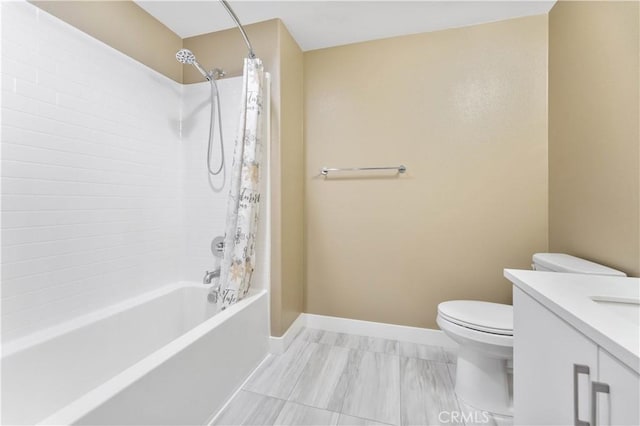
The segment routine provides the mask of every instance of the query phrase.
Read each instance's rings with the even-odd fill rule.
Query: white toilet
[[[457,396],[467,404],[477,409],[505,416],[512,416],[511,373],[511,364],[513,356],[513,306],[481,301],[456,300],[439,303],[437,322],[442,331],[459,344],[456,373],[455,389]],[[622,272],[579,258],[564,254],[550,253],[538,253],[533,256],[533,269],[541,271],[577,273],[599,275],[627,276]]]

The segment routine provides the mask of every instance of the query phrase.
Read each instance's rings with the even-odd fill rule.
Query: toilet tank
[[[566,254],[558,253],[537,253],[533,255],[533,264],[532,266],[534,270],[543,271],[574,273],[597,275],[619,276],[624,277],[626,273],[590,261]]]

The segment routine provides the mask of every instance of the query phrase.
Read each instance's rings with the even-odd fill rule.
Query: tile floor
[[[454,388],[456,353],[441,347],[421,345],[406,342],[329,332],[303,328],[286,352],[280,355],[270,355],[241,390],[215,420],[214,425],[462,425],[510,425],[510,419],[494,416],[488,417],[481,412],[466,406],[456,399]]]

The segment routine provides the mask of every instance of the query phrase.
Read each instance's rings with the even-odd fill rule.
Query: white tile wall
[[[223,235],[229,175],[241,92],[241,77],[218,81],[222,101],[223,129],[227,167],[222,175],[208,179],[205,163],[209,120],[209,84],[180,85],[25,2],[0,2],[2,61],[1,227],[2,265],[1,305],[2,341],[7,341],[177,280],[201,281],[204,271],[220,266],[209,250],[212,237]],[[258,245],[260,253],[253,286],[264,287],[268,281],[268,205],[264,203]],[[214,166],[219,160],[218,134],[213,149]],[[267,174],[268,151],[263,154],[263,179]],[[264,179],[263,195],[269,186]]]
[[[201,280],[205,270],[212,270],[220,265],[219,259],[213,257],[210,248],[213,237],[224,235],[226,206],[228,191],[228,183],[233,155],[234,141],[238,115],[236,110],[241,93],[241,77],[222,80],[217,82],[220,93],[226,166],[220,175],[208,177],[206,162],[206,153],[208,142],[210,84],[206,82],[184,86],[182,109],[183,166],[184,172],[182,185],[184,214],[183,264],[184,278],[191,280]],[[217,170],[220,159],[219,135],[217,131],[212,146],[212,169]]]
[[[182,237],[180,111],[182,86],[161,75],[25,2],[2,2],[2,163],[2,340],[8,340],[173,281],[180,279],[179,260]]]
[[[239,102],[242,91],[242,77],[223,79],[217,82],[221,103],[223,136],[226,166],[220,175],[208,176],[206,161],[206,154],[208,142],[210,84],[206,82],[184,86],[182,109],[183,183],[182,187],[184,228],[182,256],[182,279],[200,281],[205,271],[219,267],[220,259],[213,257],[210,249],[213,238],[224,235],[230,173],[239,114]],[[265,143],[262,154],[261,173],[261,190],[263,194],[256,248],[257,252],[256,267],[253,277],[252,288],[263,288],[267,286],[269,271],[268,243],[269,237],[266,225],[269,221],[267,200],[269,156],[268,143]],[[219,134],[216,132],[212,147],[212,170],[217,170],[220,159]],[[265,134],[269,134],[266,122],[264,124]],[[266,110],[263,118],[270,116]]]

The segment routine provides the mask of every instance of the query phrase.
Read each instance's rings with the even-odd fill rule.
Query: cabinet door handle
[[[573,364],[573,384],[574,416],[574,426],[590,426],[590,422],[579,419],[579,395],[578,378],[579,374],[584,374],[589,375],[590,371],[589,367],[585,365]]]
[[[608,384],[594,381],[591,386],[591,421],[593,426],[597,425],[597,394],[599,393],[610,394],[610,388]]]

